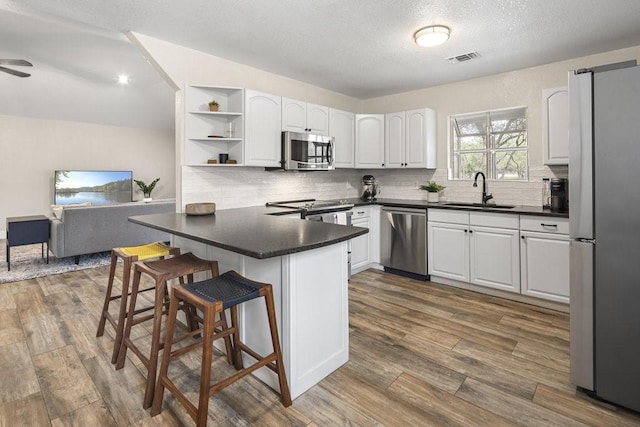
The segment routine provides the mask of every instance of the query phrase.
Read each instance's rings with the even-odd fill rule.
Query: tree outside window
[[[479,171],[484,172],[488,179],[499,180],[528,180],[527,110],[526,106],[514,108],[451,116],[450,121],[451,134],[450,165],[451,179],[457,180],[472,179],[475,173]]]

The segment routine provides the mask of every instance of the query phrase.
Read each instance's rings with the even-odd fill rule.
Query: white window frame
[[[447,146],[448,158],[448,176],[449,180],[472,180],[472,177],[460,177],[454,173],[454,157],[457,153],[455,149],[456,138],[456,134],[454,130],[453,119],[458,118],[477,116],[485,114],[487,116],[486,148],[475,150],[463,150],[467,153],[483,153],[486,157],[486,168],[479,170],[485,174],[488,180],[522,182],[528,182],[530,170],[529,159],[529,137],[528,133],[529,127],[529,113],[527,105],[506,108],[480,111],[468,113],[448,115],[448,142]],[[523,110],[525,111],[524,116],[526,120],[526,129],[524,130],[526,139],[526,146],[521,148],[506,148],[496,149],[492,147],[491,135],[495,133],[490,130],[490,115],[497,113],[514,110]],[[522,179],[504,178],[497,177],[497,170],[495,160],[495,152],[522,151],[526,153],[526,174]]]

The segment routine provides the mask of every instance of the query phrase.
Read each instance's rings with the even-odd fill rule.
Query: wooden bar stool
[[[169,247],[162,243],[157,242],[141,246],[116,248],[112,249],[110,270],[105,298],[96,336],[101,337],[104,333],[106,322],[107,320],[111,324],[115,331],[115,335],[114,346],[112,354],[111,363],[116,363],[121,344],[125,321],[129,294],[130,274],[133,262],[157,258],[162,259],[168,256],[176,256],[180,254],[180,248]],[[123,263],[123,267],[122,288],[120,294],[113,295],[113,285],[118,258],[122,259]],[[111,301],[120,300],[120,304],[117,319],[109,313],[109,308]],[[147,288],[137,292],[145,292],[155,288]]]
[[[193,283],[193,277],[194,273],[210,271],[213,278],[219,275],[217,261],[202,260],[191,253],[187,253],[175,257],[157,261],[143,262],[139,261],[134,264],[134,278],[124,331],[116,366],[117,371],[124,366],[128,348],[136,354],[148,371],[143,407],[147,408],[151,406],[155,386],[159,352],[163,346],[160,336],[162,317],[167,311],[165,300],[167,289],[167,281],[179,278],[183,284],[183,277],[187,276],[188,283]],[[135,317],[147,308],[135,309],[142,272],[154,279],[155,298],[152,313],[144,316]],[[146,355],[130,338],[132,327],[153,318],[150,352]],[[187,317],[188,326],[190,330],[196,329],[198,320],[194,311],[187,307],[181,307]],[[231,341],[229,337],[225,342],[229,360],[232,360],[233,351]],[[220,324],[226,329],[226,319],[222,318]],[[173,288],[182,287],[178,285]]]
[[[185,407],[198,426],[207,425],[209,397],[243,377],[261,367],[266,366],[278,375],[281,401],[286,408],[292,403],[284,369],[278,336],[272,289],[272,285],[251,281],[232,270],[218,277],[172,289],[163,355],[151,413],[153,417],[161,412],[164,391],[167,387]],[[272,354],[262,357],[239,340],[237,304],[261,297],[265,299],[273,349]],[[168,367],[171,359],[202,346],[202,363],[198,406],[193,405],[168,377]],[[235,352],[234,359],[237,372],[233,375],[210,386],[213,341],[233,335]],[[204,313],[204,321],[202,329],[184,334],[174,339],[176,316],[181,302],[195,307]],[[230,309],[232,326],[219,332],[215,327],[215,315],[224,313],[225,309]],[[194,335],[202,333],[202,340],[171,352],[172,345]],[[242,350],[258,361],[247,368],[243,368]]]

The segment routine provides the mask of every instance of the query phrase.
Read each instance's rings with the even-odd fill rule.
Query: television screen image
[[[60,171],[55,171],[55,180],[54,203],[57,205],[65,205],[89,202],[93,205],[104,205],[129,202],[132,202],[132,171],[76,171],[62,170]]]

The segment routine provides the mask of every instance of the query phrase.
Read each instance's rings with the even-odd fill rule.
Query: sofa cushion
[[[51,207],[54,217],[59,218],[57,219],[62,219],[63,215],[63,210],[68,207],[88,206],[92,206],[90,201],[86,201],[86,202],[74,204],[58,205],[51,205]]]

